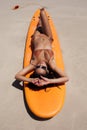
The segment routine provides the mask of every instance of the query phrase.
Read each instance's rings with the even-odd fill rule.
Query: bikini
[[[38,64],[37,63],[38,60],[38,63],[42,61],[46,61],[44,62],[49,63],[50,60],[54,58],[54,54],[52,50],[50,49],[39,49],[34,51],[32,56],[31,61],[30,63],[34,65]]]

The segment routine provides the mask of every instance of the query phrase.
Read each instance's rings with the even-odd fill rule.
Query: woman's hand
[[[36,85],[37,83],[38,85],[39,79],[40,78],[30,78],[30,81],[28,81]]]
[[[36,85],[39,87],[50,84],[51,82],[51,80],[42,76],[40,77],[42,78],[37,81],[39,82],[35,82],[35,86]]]

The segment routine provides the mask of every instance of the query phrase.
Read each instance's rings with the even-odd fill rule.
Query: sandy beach
[[[61,0],[49,1],[51,0],[46,1],[36,0],[28,1],[30,0],[14,0],[16,1],[10,0],[1,0],[0,9],[1,9],[0,14],[0,80],[0,130],[57,130],[86,130],[87,128],[87,91],[86,79],[87,77],[87,0]],[[48,120],[41,121],[34,118],[27,112],[24,102],[23,92],[22,88],[13,86],[13,82],[15,81],[14,77],[16,73],[22,68],[23,64],[23,60],[25,43],[29,24],[34,13],[37,9],[42,7],[45,7],[53,19],[60,42],[61,47],[66,71],[69,77],[70,81],[66,85],[66,97],[64,105],[62,109],[59,114]],[[19,5],[19,8],[15,10],[12,10],[15,5]]]

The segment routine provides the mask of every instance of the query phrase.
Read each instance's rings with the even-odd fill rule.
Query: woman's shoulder
[[[37,63],[37,58],[34,56],[32,56],[30,62],[30,64],[36,67]]]
[[[54,69],[56,65],[56,63],[54,57],[51,57],[48,63],[48,64],[52,70],[53,69]]]

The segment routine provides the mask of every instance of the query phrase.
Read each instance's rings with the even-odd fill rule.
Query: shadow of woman
[[[23,86],[20,81],[16,80],[12,83],[12,86],[16,88],[16,89],[23,90]]]

